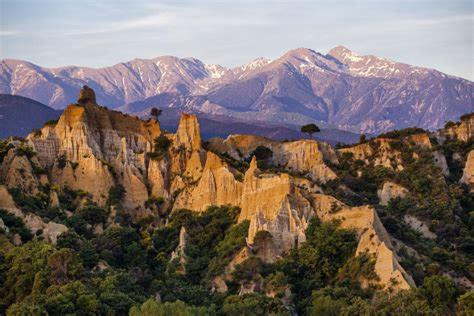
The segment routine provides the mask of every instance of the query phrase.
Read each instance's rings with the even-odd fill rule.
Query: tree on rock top
[[[90,86],[84,85],[79,94],[79,98],[77,102],[79,104],[84,105],[89,103],[96,104],[96,98],[94,90],[89,87]]]
[[[156,119],[157,121],[158,119],[158,117],[162,114],[162,110],[155,107],[153,107],[152,109],[151,107],[150,115]]]
[[[301,127],[301,132],[304,133],[309,134],[311,138],[313,134],[319,132],[320,132],[320,128],[317,125],[313,124],[308,124]]]

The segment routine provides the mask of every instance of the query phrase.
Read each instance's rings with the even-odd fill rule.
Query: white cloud
[[[121,32],[135,30],[152,30],[158,28],[192,28],[197,27],[202,28],[211,28],[235,26],[255,26],[272,24],[261,15],[262,12],[252,11],[248,11],[240,8],[240,12],[232,11],[223,11],[218,8],[213,7],[209,8],[187,7],[167,5],[160,5],[158,6],[153,6],[152,10],[157,12],[145,16],[132,18],[124,21],[116,21],[105,24],[100,24],[94,27],[80,28],[69,31],[66,35],[84,35]]]
[[[12,30],[0,30],[0,36],[12,36],[17,35],[22,33],[20,31]]]

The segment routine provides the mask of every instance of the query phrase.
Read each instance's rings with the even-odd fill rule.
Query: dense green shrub
[[[10,234],[19,234],[23,243],[24,242],[31,240],[33,236],[28,228],[26,228],[21,218],[18,217],[14,215],[3,209],[0,209],[0,218],[1,218],[8,229]]]

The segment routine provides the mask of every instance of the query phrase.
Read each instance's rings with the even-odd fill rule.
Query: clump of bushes
[[[427,131],[421,128],[417,127],[410,127],[403,129],[399,130],[395,130],[384,133],[381,134],[376,137],[378,138],[401,138],[417,134],[426,133]]]
[[[19,156],[25,156],[29,159],[30,159],[36,155],[36,153],[33,149],[33,148],[29,146],[24,143],[20,143],[16,148],[16,154]]]
[[[154,139],[154,151],[147,154],[152,160],[157,160],[161,158],[164,155],[171,144],[171,141],[164,135],[160,135]]]

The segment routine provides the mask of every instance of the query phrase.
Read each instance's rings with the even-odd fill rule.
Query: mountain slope
[[[25,136],[33,129],[39,128],[47,121],[58,118],[62,111],[58,111],[38,102],[25,97],[10,95],[0,94],[0,138],[5,138],[11,136]]]
[[[12,60],[3,60],[0,66],[0,92],[23,95],[58,108],[63,108],[78,88],[85,84],[95,89],[99,103],[113,108],[120,107],[133,114],[147,109],[144,103],[141,107],[133,103],[156,97],[160,107],[180,108],[190,112],[224,116],[247,122],[277,125],[299,125],[315,121],[322,126],[343,129],[360,133],[376,133],[413,126],[429,129],[440,128],[446,121],[458,119],[462,114],[474,111],[473,93],[474,87],[471,81],[447,75],[432,69],[417,67],[373,56],[361,56],[339,45],[325,55],[306,48],[295,49],[272,61],[260,58],[240,67],[228,68],[217,65],[209,65],[193,58],[179,58],[167,56],[150,59],[138,59],[104,68],[67,67],[51,69],[43,68],[27,62]]]

